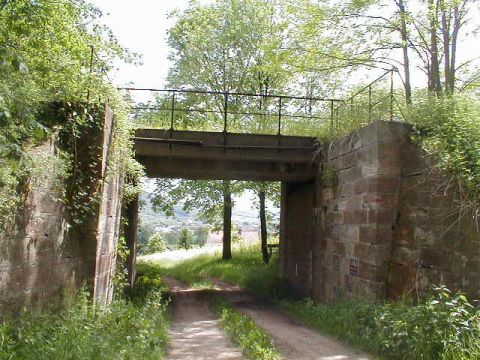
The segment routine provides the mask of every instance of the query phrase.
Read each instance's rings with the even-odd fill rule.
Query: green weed
[[[22,314],[19,318],[0,324],[0,359],[43,359],[47,360],[64,359],[158,359],[163,358],[167,338],[168,322],[166,318],[166,305],[161,292],[157,289],[152,289],[147,293],[143,293],[143,297],[134,299],[116,299],[111,306],[100,308],[95,306],[84,292],[79,296],[71,307],[60,312],[50,311],[31,312]]]
[[[220,299],[216,299],[213,304],[216,312],[219,316],[225,330],[240,346],[248,358],[254,360],[278,360],[282,358],[280,354],[276,349],[273,343],[263,331],[262,329],[258,327],[252,319],[236,310],[228,303]]]

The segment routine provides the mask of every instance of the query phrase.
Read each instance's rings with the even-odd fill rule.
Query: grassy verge
[[[379,354],[381,347],[375,335],[375,315],[378,310],[378,304],[360,301],[340,300],[333,303],[317,303],[309,299],[299,301],[287,300],[280,300],[279,303],[282,308],[299,319],[306,324],[323,332],[333,336],[344,342],[361,349],[372,353]]]
[[[166,311],[166,304],[161,291],[155,284],[145,282],[139,287],[134,297],[115,300],[111,306],[104,308],[99,308],[93,305],[85,292],[81,293],[71,307],[61,311],[47,311],[23,313],[19,318],[0,324],[0,359],[134,359],[160,359],[164,357],[164,351],[167,339],[168,323]]]
[[[450,293],[446,288],[435,289],[430,296],[415,305],[407,299],[401,301],[385,303],[376,303],[365,301],[341,299],[330,303],[316,303],[311,300],[295,301],[285,297],[287,292],[283,283],[277,276],[275,261],[268,265],[263,265],[259,249],[244,249],[234,253],[234,259],[230,261],[222,261],[216,256],[201,256],[181,263],[167,269],[162,269],[162,273],[169,273],[188,283],[198,282],[208,276],[214,276],[236,284],[261,296],[276,299],[283,308],[309,325],[355,346],[389,359],[458,360],[480,359],[480,310],[473,307],[463,295]]]
[[[282,358],[272,342],[262,329],[258,327],[252,319],[236,310],[228,303],[220,299],[216,299],[213,304],[214,308],[220,319],[224,329],[241,348],[244,353],[249,359],[256,360],[280,360]]]
[[[144,263],[140,265],[142,269],[152,268],[157,268],[157,270],[146,270],[149,271],[157,271],[161,274],[167,274],[177,278],[186,283],[193,285],[209,285],[207,277],[217,277],[224,280],[238,285],[243,288],[253,292],[261,297],[274,298],[278,298],[285,297],[287,293],[285,283],[277,276],[277,262],[275,259],[267,265],[264,264],[260,255],[260,249],[254,247],[236,249],[233,259],[228,261],[222,260],[219,255],[202,255],[167,267],[163,267],[159,264],[151,263]]]

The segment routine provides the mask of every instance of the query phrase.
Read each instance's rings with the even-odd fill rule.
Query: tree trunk
[[[408,39],[406,19],[406,15],[405,4],[403,0],[398,0],[397,4],[399,8],[400,14],[400,22],[401,20],[400,30],[402,42],[403,59],[404,75],[404,79],[405,97],[407,105],[412,103],[412,94],[410,74],[410,66],[408,50]]]
[[[457,44],[458,36],[461,25],[461,16],[458,5],[454,7],[454,23],[452,33],[451,48],[451,52],[450,65],[449,67],[450,71],[449,82],[446,86],[448,87],[450,94],[454,93],[455,89],[456,71],[456,56]]]
[[[451,77],[450,60],[450,17],[447,18],[447,9],[445,9],[445,5],[442,0],[441,20],[442,24],[441,28],[443,45],[444,70],[445,84],[445,91],[447,94],[450,93],[450,84],[451,82],[450,75]]]
[[[260,213],[260,217],[261,239],[261,245],[262,255],[264,263],[268,263],[269,261],[268,251],[267,244],[267,239],[268,235],[267,230],[266,213],[265,208],[265,191],[261,190],[259,191]]]
[[[222,257],[224,260],[228,260],[232,258],[231,243],[231,228],[232,204],[230,183],[227,179],[223,183],[223,196],[224,200],[223,217],[223,253]]]
[[[434,92],[437,96],[441,95],[442,89],[440,78],[440,71],[438,51],[437,29],[438,27],[438,4],[435,3],[435,0],[428,0],[429,12],[429,21],[430,43],[429,56],[430,54],[430,63],[431,63],[429,75],[429,91]]]

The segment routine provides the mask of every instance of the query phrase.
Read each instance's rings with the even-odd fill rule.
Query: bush
[[[149,239],[147,246],[147,254],[158,253],[159,253],[163,252],[167,250],[167,247],[165,242],[162,237],[160,233],[154,233]]]
[[[140,299],[117,299],[111,306],[104,308],[99,308],[93,305],[84,291],[71,307],[62,311],[45,311],[24,313],[17,319],[0,324],[0,359],[43,359],[47,360],[62,359],[158,359],[163,357],[167,338],[168,323],[165,318],[166,308],[161,292],[157,289],[151,289]]]
[[[438,167],[449,175],[455,180],[457,189],[461,189],[465,199],[477,210],[480,206],[480,101],[467,96],[459,95],[439,98],[429,95],[424,96],[418,96],[414,104],[408,109],[407,118],[413,125],[416,131],[416,139],[426,151],[433,155]]]
[[[391,359],[432,359],[452,360],[457,359],[480,359],[480,312],[471,305],[463,294],[451,294],[444,286],[434,290],[432,295],[415,306],[410,299],[383,304],[354,300],[341,300],[330,303],[316,303],[310,300],[294,302],[285,300],[281,304],[285,309],[301,319],[307,324],[333,335],[340,339],[369,351],[374,352]]]
[[[436,288],[434,294],[425,301],[415,306],[409,301],[386,305],[376,319],[379,340],[382,352],[396,358],[435,359],[478,359],[480,355],[480,346],[479,337],[480,323],[479,312],[475,310],[464,295],[459,293],[452,295],[450,291],[444,287]]]

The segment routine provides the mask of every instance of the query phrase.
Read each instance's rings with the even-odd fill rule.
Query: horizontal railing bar
[[[391,70],[389,70],[370,83],[360,90],[355,93],[345,100],[341,100],[344,101],[349,101],[354,98],[361,93],[380,80],[393,71],[393,69]]]
[[[176,108],[172,111],[177,112],[191,112],[206,113],[223,114],[223,111],[219,110],[208,110],[191,108],[185,109],[187,108]],[[274,113],[264,113],[254,112],[250,113],[244,112],[230,112],[229,110],[228,114],[235,115],[252,115],[265,116],[278,117],[278,114]],[[282,116],[287,117],[295,118],[316,119],[326,119],[326,117],[314,116],[300,115],[296,114],[282,113]],[[172,108],[166,108],[144,107],[134,107],[131,109],[138,110],[155,110],[167,112],[167,111],[171,112]]]
[[[272,98],[279,98],[297,100],[322,101],[331,101],[340,102],[345,101],[342,99],[336,99],[324,98],[312,97],[294,96],[286,95],[264,94],[255,93],[233,92],[224,92],[216,91],[181,89],[165,89],[145,88],[123,87],[118,87],[117,90],[134,91],[164,92],[167,93],[188,93],[199,94],[220,95],[239,96],[261,97]]]

